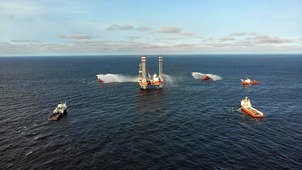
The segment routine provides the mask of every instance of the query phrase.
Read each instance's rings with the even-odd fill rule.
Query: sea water
[[[96,56],[60,57],[4,57],[0,59],[0,169],[185,169],[256,169],[302,169],[302,110],[302,55],[166,55],[163,62],[166,83],[163,89],[152,88],[141,91],[135,79],[138,74],[138,66],[141,56]],[[253,106],[264,113],[264,119],[254,119],[240,110],[240,102],[246,95],[250,98]],[[60,101],[67,101],[68,113],[58,121],[48,121],[52,111]],[[158,73],[158,56],[147,56],[147,67],[151,74]],[[203,81],[192,76],[192,72],[215,75],[221,78],[216,81]],[[97,74],[116,76],[124,81],[97,82]],[[260,85],[250,86],[241,86],[241,80],[247,77],[258,80]]]

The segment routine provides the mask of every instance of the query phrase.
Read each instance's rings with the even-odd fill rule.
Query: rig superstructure
[[[159,71],[158,75],[156,74],[152,75],[154,76],[152,78],[148,70],[148,78],[147,75],[146,58],[146,56],[142,56],[141,58],[141,62],[139,65],[139,71],[138,82],[141,88],[146,90],[149,85],[153,85],[159,88],[162,88],[164,83],[163,76],[163,57],[161,56],[159,56]]]

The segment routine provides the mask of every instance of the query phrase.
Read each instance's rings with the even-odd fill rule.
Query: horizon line
[[[142,56],[146,55],[147,56],[163,55],[169,56],[174,55],[178,56],[187,55],[193,56],[191,55],[201,55],[199,56],[208,55],[220,55],[218,56],[225,55],[302,55],[302,53],[255,53],[257,54],[251,53],[241,53],[243,54],[237,53],[232,54],[230,53],[226,54],[216,53],[210,53],[206,54],[90,54],[74,55],[70,54],[72,55],[12,55],[2,56],[0,55],[1,58],[10,57],[92,57],[117,56]]]

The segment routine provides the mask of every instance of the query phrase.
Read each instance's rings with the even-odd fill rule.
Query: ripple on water
[[[263,65],[261,56],[256,59],[246,55],[244,60],[235,56],[229,56],[227,60],[222,57],[187,57],[187,61],[182,58],[167,57],[165,69],[172,80],[168,86],[161,90],[157,89],[139,90],[138,84],[129,82],[100,84],[96,80],[96,74],[120,74],[116,68],[131,75],[136,75],[138,60],[134,57],[119,58],[118,62],[111,58],[51,58],[19,60],[0,59],[1,70],[0,75],[4,80],[0,83],[0,152],[0,169],[124,169],[286,169],[295,169],[300,167],[302,162],[300,141],[302,140],[299,110],[302,110],[301,105],[300,82],[301,76],[295,73],[301,72],[300,67],[293,67],[289,64],[301,63],[301,59],[278,60],[270,59],[270,65]],[[265,114],[265,119],[254,119],[240,110],[240,100],[249,95],[254,106]],[[69,107],[67,115],[55,122],[48,121],[53,109],[62,100],[66,100]],[[214,73],[221,76],[223,80],[206,82],[192,79],[191,71]],[[262,81],[260,85],[242,88],[240,79],[249,74]],[[292,82],[287,84],[273,83],[280,80],[280,75],[287,82]],[[148,62],[148,67],[157,68],[157,63]],[[285,66],[280,72],[280,64]]]

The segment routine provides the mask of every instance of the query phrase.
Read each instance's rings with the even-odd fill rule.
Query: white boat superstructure
[[[54,114],[58,113],[63,114],[67,109],[67,107],[66,102],[63,102],[59,103],[55,109],[53,111]]]

